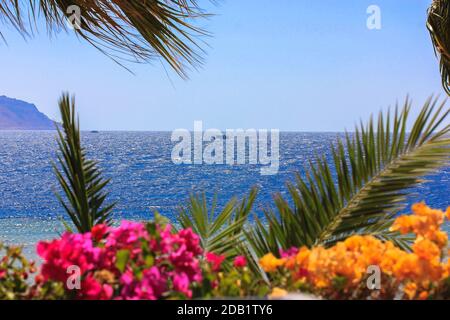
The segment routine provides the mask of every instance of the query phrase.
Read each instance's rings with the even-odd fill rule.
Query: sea
[[[239,199],[248,194],[250,189],[254,186],[258,187],[259,191],[254,208],[255,215],[261,215],[264,208],[273,207],[273,197],[275,193],[287,194],[286,181],[294,181],[296,173],[302,172],[317,155],[324,155],[331,160],[330,147],[342,133],[304,133],[284,132],[280,133],[279,150],[280,154],[278,174],[262,175],[260,164],[231,165],[196,165],[174,164],[171,155],[175,143],[171,141],[171,132],[82,132],[82,141],[89,158],[97,160],[104,176],[112,179],[107,188],[109,194],[107,201],[117,203],[114,212],[115,220],[150,220],[156,210],[175,222],[180,208],[186,205],[190,195],[204,194],[211,205],[216,197],[218,209],[234,197]],[[55,192],[60,192],[51,163],[56,160],[57,150],[56,131],[0,131],[0,241],[10,244],[19,244],[24,246],[24,251],[27,256],[35,256],[35,244],[40,240],[56,238],[64,230],[62,219],[66,218],[64,211],[55,196]],[[407,208],[416,201],[424,201],[432,207],[444,209],[450,205],[450,167],[445,167],[426,178],[426,182],[412,189],[406,203]]]

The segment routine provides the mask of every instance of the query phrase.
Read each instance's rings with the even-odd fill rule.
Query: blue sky
[[[63,90],[76,94],[83,129],[114,130],[172,130],[178,128],[192,129],[194,120],[202,120],[205,128],[273,128],[292,131],[341,131],[345,128],[351,129],[356,121],[392,104],[410,94],[417,107],[432,93],[445,96],[440,84],[439,70],[425,25],[426,9],[432,0],[325,0],[321,1],[305,0],[222,0],[220,5],[212,8],[216,16],[199,24],[213,33],[202,70],[190,72],[190,81],[180,80],[174,72],[167,73],[158,60],[152,65],[129,65],[136,75],[129,73],[96,50],[69,33],[48,40],[45,32],[26,42],[11,28],[1,28],[9,44],[0,43],[0,93],[35,103],[39,109],[56,120],[58,116],[56,101]],[[370,30],[366,28],[367,7],[374,4],[381,8],[382,30]]]

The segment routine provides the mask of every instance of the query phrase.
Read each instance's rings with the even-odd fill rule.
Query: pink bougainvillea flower
[[[170,225],[157,225],[156,230],[157,234],[149,233],[145,224],[127,221],[122,221],[119,227],[109,227],[105,225],[97,225],[91,231],[84,234],[64,233],[61,238],[47,242],[40,242],[37,247],[37,251],[43,260],[41,272],[36,278],[39,284],[51,281],[64,283],[66,291],[71,290],[66,282],[72,274],[67,272],[69,267],[77,265],[81,278],[81,289],[75,293],[76,298],[81,299],[156,299],[167,296],[174,291],[182,293],[188,298],[192,297],[191,284],[202,282],[203,274],[199,259],[203,252],[200,243],[200,238],[190,228],[174,232]],[[214,265],[217,270],[225,257],[214,255]]]
[[[299,249],[295,247],[292,247],[286,250],[280,249],[279,251],[281,259],[282,258],[286,258],[294,256],[298,254]]]
[[[185,273],[181,273],[179,274],[175,274],[173,278],[173,282],[174,290],[184,294],[187,298],[191,298],[192,296],[192,292],[189,288],[190,283],[189,278]]]
[[[148,239],[148,234],[145,227],[142,223],[127,221],[122,221],[120,227],[111,229],[109,234],[106,240],[106,247],[114,247],[119,250],[124,249],[128,249],[132,251],[132,253],[137,254],[140,252],[140,243],[139,239]]]
[[[93,242],[89,233],[83,234],[64,233],[61,239],[54,240],[50,242],[39,242],[37,246],[37,252],[44,260],[41,271],[41,273],[45,281],[50,280],[48,279],[64,282],[65,283],[68,276],[67,270],[72,266],[77,266],[82,274],[94,269],[100,260],[101,249],[93,246]]]
[[[246,266],[247,264],[247,262],[246,257],[241,255],[242,256],[239,256],[235,257],[234,262],[233,260],[233,265],[237,268],[242,268]]]
[[[101,241],[105,236],[108,231],[108,226],[104,224],[98,224],[100,225],[96,225],[92,228],[91,233],[93,240],[97,242]]]
[[[191,228],[187,228],[180,231],[178,234],[181,242],[185,244],[188,251],[192,252],[195,256],[202,255],[203,251],[200,245],[200,237],[196,234],[193,232]]]
[[[141,280],[136,279],[133,275],[133,273],[129,270],[124,273],[121,278],[121,282],[123,286],[119,299],[130,300],[154,300],[160,298],[167,289],[167,280],[165,279],[165,275],[161,273],[158,267],[154,266],[154,267],[144,270],[142,276]]]
[[[78,295],[83,299],[90,300],[108,300],[112,298],[113,294],[113,289],[110,285],[106,284],[101,284],[90,275],[81,281],[80,291],[78,291]]]
[[[155,266],[144,271],[143,274],[142,281],[141,279],[142,288],[151,288],[152,290],[154,295],[158,298],[167,290],[167,278],[166,280],[167,275],[161,273],[159,268]]]
[[[211,265],[213,271],[216,272],[220,270],[222,262],[225,260],[225,256],[223,255],[218,255],[214,253],[210,252],[206,254],[206,259]]]

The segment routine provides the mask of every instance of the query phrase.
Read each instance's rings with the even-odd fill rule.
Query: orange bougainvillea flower
[[[277,287],[275,287],[269,295],[268,297],[271,299],[274,299],[281,298],[287,295],[289,293],[285,290]]]
[[[438,259],[439,261],[441,252],[439,247],[433,242],[427,239],[423,238],[418,240],[414,243],[413,247],[413,251],[419,258],[427,260],[433,260]]]
[[[304,247],[302,247],[298,252],[295,258],[295,261],[297,265],[301,267],[305,267],[305,263],[306,263],[308,259],[310,254],[310,250],[308,248]]]
[[[285,263],[286,259],[279,259],[275,257],[272,253],[269,253],[262,257],[259,262],[261,266],[265,272],[271,272],[275,271],[278,267],[280,267]]]
[[[440,231],[440,227],[444,221],[444,212],[440,210],[431,209],[423,203],[417,203],[412,206],[413,214],[408,216],[402,216],[396,219],[391,228],[392,231],[398,231],[403,234],[414,233],[418,236],[424,237],[436,243],[440,248],[445,247],[448,241],[447,233]]]
[[[429,295],[427,291],[422,291],[419,295],[419,297],[418,295],[419,300],[424,300],[428,299],[428,297]]]
[[[423,203],[419,203],[412,206],[412,214],[398,217],[391,227],[391,231],[398,231],[403,234],[412,233],[416,234],[416,238],[412,246],[412,252],[402,250],[391,241],[382,241],[372,236],[354,235],[328,248],[318,246],[310,249],[303,247],[282,259],[277,258],[271,254],[265,255],[259,262],[266,272],[282,271],[277,276],[277,280],[286,270],[289,277],[281,282],[284,286],[293,283],[299,283],[305,285],[317,294],[330,294],[333,298],[337,291],[350,296],[365,286],[363,282],[367,278],[369,267],[378,266],[383,275],[383,279],[389,283],[390,298],[402,292],[404,297],[410,299],[427,299],[436,294],[450,276],[450,259],[446,261],[446,256],[450,256],[450,250],[447,255],[442,251],[447,248],[448,238],[447,233],[441,230],[445,217],[450,218],[450,207],[444,212],[430,208]]]
[[[404,290],[403,290],[407,297],[411,300],[416,296],[417,288],[417,284],[413,282],[409,282],[409,283],[405,285]]]
[[[448,236],[446,232],[442,231],[436,231],[436,232],[432,238],[433,241],[441,248],[446,247],[446,246],[448,242]]]
[[[444,213],[440,210],[436,210],[429,207],[423,202],[412,205],[412,210],[414,215],[419,216],[423,216],[429,218],[435,224],[442,224],[444,219]]]
[[[407,254],[398,259],[396,263],[393,266],[392,271],[393,269],[393,274],[396,278],[400,280],[400,281],[408,279],[415,279],[419,277],[420,273],[417,267],[419,262],[419,257],[414,254]]]
[[[397,218],[390,229],[392,231],[398,231],[402,234],[406,234],[412,232],[413,226],[416,224],[415,217],[407,216],[402,216],[398,218]]]

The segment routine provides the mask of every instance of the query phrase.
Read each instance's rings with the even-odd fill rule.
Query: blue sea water
[[[256,203],[255,212],[260,214],[261,208],[271,205],[272,196],[276,191],[286,195],[285,181],[294,179],[294,173],[309,165],[308,161],[313,159],[315,154],[323,154],[330,156],[330,145],[336,139],[337,133],[280,133],[280,166],[278,174],[269,176],[260,175],[260,165],[174,165],[171,159],[172,144],[169,132],[106,132],[92,133],[86,132],[82,134],[83,143],[90,157],[99,161],[102,169],[106,176],[112,178],[108,188],[111,193],[109,200],[119,202],[115,210],[117,219],[149,219],[156,209],[173,220],[176,216],[178,207],[184,204],[191,193],[205,192],[209,200],[218,195],[218,206],[222,205],[235,196],[240,197],[248,193],[252,186],[258,186],[260,190]],[[58,235],[63,229],[60,219],[64,212],[53,194],[58,188],[51,164],[57,152],[56,135],[55,131],[0,131],[0,241],[25,245],[25,251],[32,255],[35,243],[41,239],[49,239]],[[428,182],[417,187],[414,195],[409,197],[408,204],[425,199],[430,206],[444,209],[449,205],[450,181],[450,167],[446,167],[439,172],[427,177]]]

